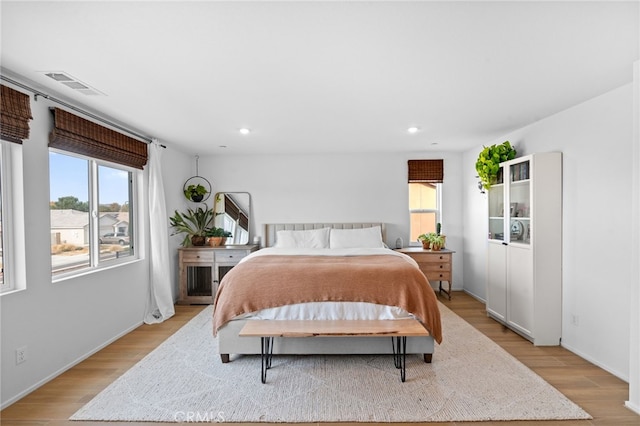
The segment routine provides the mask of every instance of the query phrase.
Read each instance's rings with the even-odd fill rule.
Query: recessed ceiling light
[[[248,128],[242,128],[238,131],[243,135],[247,135],[251,133],[251,130]]]
[[[407,130],[410,134],[414,134],[418,132],[420,128],[413,126],[411,128],[410,126]]]

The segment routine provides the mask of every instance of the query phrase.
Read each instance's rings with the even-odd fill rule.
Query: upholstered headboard
[[[378,226],[380,226],[382,234],[382,240],[385,241],[385,223],[372,223],[368,222],[366,223],[306,223],[284,224],[264,224],[264,239],[265,237],[264,246],[266,247],[270,247],[274,245],[276,241],[276,233],[280,230],[306,230],[327,228],[342,229],[355,229],[368,228]]]

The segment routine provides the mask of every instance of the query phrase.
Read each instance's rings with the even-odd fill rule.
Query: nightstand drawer
[[[419,267],[425,274],[428,272],[434,271],[441,272],[450,271],[451,269],[451,263],[428,263],[418,262]]]
[[[445,272],[427,271],[423,271],[423,272],[429,281],[451,281],[451,272]]]
[[[193,250],[195,251],[187,250],[182,250],[181,253],[183,262],[208,262],[213,263],[214,259],[214,255],[213,251],[207,250]]]
[[[438,253],[436,254],[432,252],[430,253],[410,253],[409,255],[420,264],[425,263],[451,263],[451,253]]]
[[[249,253],[245,250],[227,250],[223,251],[219,251],[215,253],[216,263],[238,263],[242,258],[246,257]]]

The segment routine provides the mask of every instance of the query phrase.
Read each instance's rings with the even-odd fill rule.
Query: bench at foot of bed
[[[273,343],[274,337],[287,338],[319,337],[324,338],[346,337],[359,338],[365,337],[370,338],[391,337],[395,367],[400,369],[401,381],[405,382],[406,370],[407,337],[426,337],[430,335],[419,322],[413,319],[405,319],[403,320],[300,320],[296,321],[272,320],[248,321],[239,333],[239,337],[260,337],[261,341],[262,371],[262,383],[266,382],[266,371],[270,368],[273,351]],[[229,354],[221,354],[222,363],[229,362]],[[424,361],[430,363],[433,354],[424,354]]]

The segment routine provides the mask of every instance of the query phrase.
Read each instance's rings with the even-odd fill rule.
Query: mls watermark
[[[205,422],[221,423],[225,421],[224,413],[220,411],[216,412],[182,411],[178,411],[174,413],[174,421],[179,422],[185,422],[189,423],[192,422],[196,423]]]

